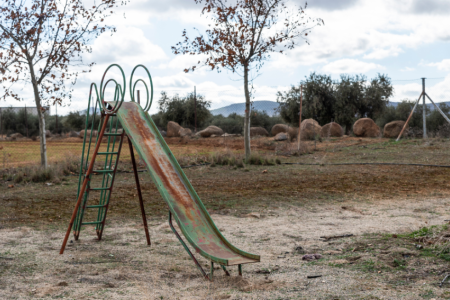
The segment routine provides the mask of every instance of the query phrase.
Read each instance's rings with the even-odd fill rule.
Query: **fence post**
[[[298,153],[300,156],[300,145],[301,131],[302,113],[302,86],[301,84],[300,96],[300,100],[299,117],[299,123],[298,138]]]

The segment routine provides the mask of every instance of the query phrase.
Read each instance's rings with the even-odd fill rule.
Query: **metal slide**
[[[225,239],[217,228],[194,189],[189,181],[152,120],[137,102],[124,102],[117,112],[117,117],[140,157],[144,160],[150,175],[160,193],[169,206],[170,213],[176,221],[183,234],[195,250],[210,261],[225,266],[238,265],[241,274],[241,264],[260,262],[260,256],[247,253],[233,246]],[[201,268],[184,244],[186,249],[197,264]],[[184,243],[178,235],[180,242]]]

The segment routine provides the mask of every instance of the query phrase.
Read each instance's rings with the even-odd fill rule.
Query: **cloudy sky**
[[[309,17],[324,19],[325,25],[313,29],[308,40],[310,45],[304,43],[284,55],[274,55],[267,61],[254,82],[255,100],[276,100],[276,92],[287,90],[292,84],[296,84],[312,72],[330,74],[337,80],[341,74],[365,74],[369,79],[379,73],[384,73],[391,77],[395,88],[395,95],[389,100],[397,101],[417,98],[421,91],[421,77],[427,77],[427,92],[435,102],[450,101],[450,0],[310,0],[306,11]],[[94,42],[92,53],[86,56],[87,61],[96,62],[92,73],[81,78],[75,87],[74,99],[70,105],[58,109],[60,113],[86,108],[89,82],[99,83],[104,70],[110,63],[119,63],[129,75],[133,66],[140,63],[148,67],[152,75],[154,87],[154,100],[158,99],[161,91],[166,91],[169,95],[190,93],[194,88],[212,102],[212,109],[233,103],[244,102],[243,83],[240,76],[225,72],[219,73],[203,68],[187,75],[182,71],[198,59],[194,57],[172,54],[171,47],[180,41],[183,29],[204,31],[209,21],[200,14],[202,8],[192,0],[133,0],[118,11],[110,21],[117,26],[117,34],[105,34]],[[304,6],[305,1],[291,0],[294,4]],[[155,112],[158,106],[154,104],[151,111]],[[17,105],[14,101],[6,105]],[[26,105],[33,105],[31,100]]]

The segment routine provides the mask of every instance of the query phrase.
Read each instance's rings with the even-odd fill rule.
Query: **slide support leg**
[[[211,262],[210,273],[210,278],[209,276],[211,283],[213,280],[214,267],[214,263],[212,260]]]
[[[186,251],[187,251],[191,258],[195,263],[198,268],[201,272],[203,276],[207,279],[209,279],[208,276],[196,259],[191,252],[187,246],[184,242],[181,237],[175,229],[172,223],[172,215],[170,211],[169,212],[169,224],[172,230],[180,242],[183,246]]]
[[[139,199],[140,206],[143,222],[146,238],[148,246],[152,244],[151,243],[147,222],[143,200],[140,184],[138,175],[136,162],[135,158],[132,144],[130,139],[128,136],[128,141],[130,154],[133,168],[134,175],[136,183],[136,187]]]
[[[226,275],[226,276],[230,276],[230,274],[227,270],[225,266],[221,265],[222,268]]]
[[[238,267],[239,276],[242,276],[242,264],[239,264]]]

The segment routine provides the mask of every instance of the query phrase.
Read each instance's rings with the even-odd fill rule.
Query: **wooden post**
[[[300,145],[301,129],[302,113],[302,86],[301,84],[300,96],[300,100],[299,117],[299,122],[298,139],[298,152],[300,156]]]
[[[397,140],[398,142],[401,137],[407,125],[415,110],[417,105],[420,100],[421,96],[422,96],[423,92],[422,92],[415,104],[410,114],[401,131],[397,139],[396,138],[396,142]]]
[[[194,109],[195,117],[195,132],[197,132],[197,108],[196,93],[196,86],[194,86],[194,99],[195,111]]]

